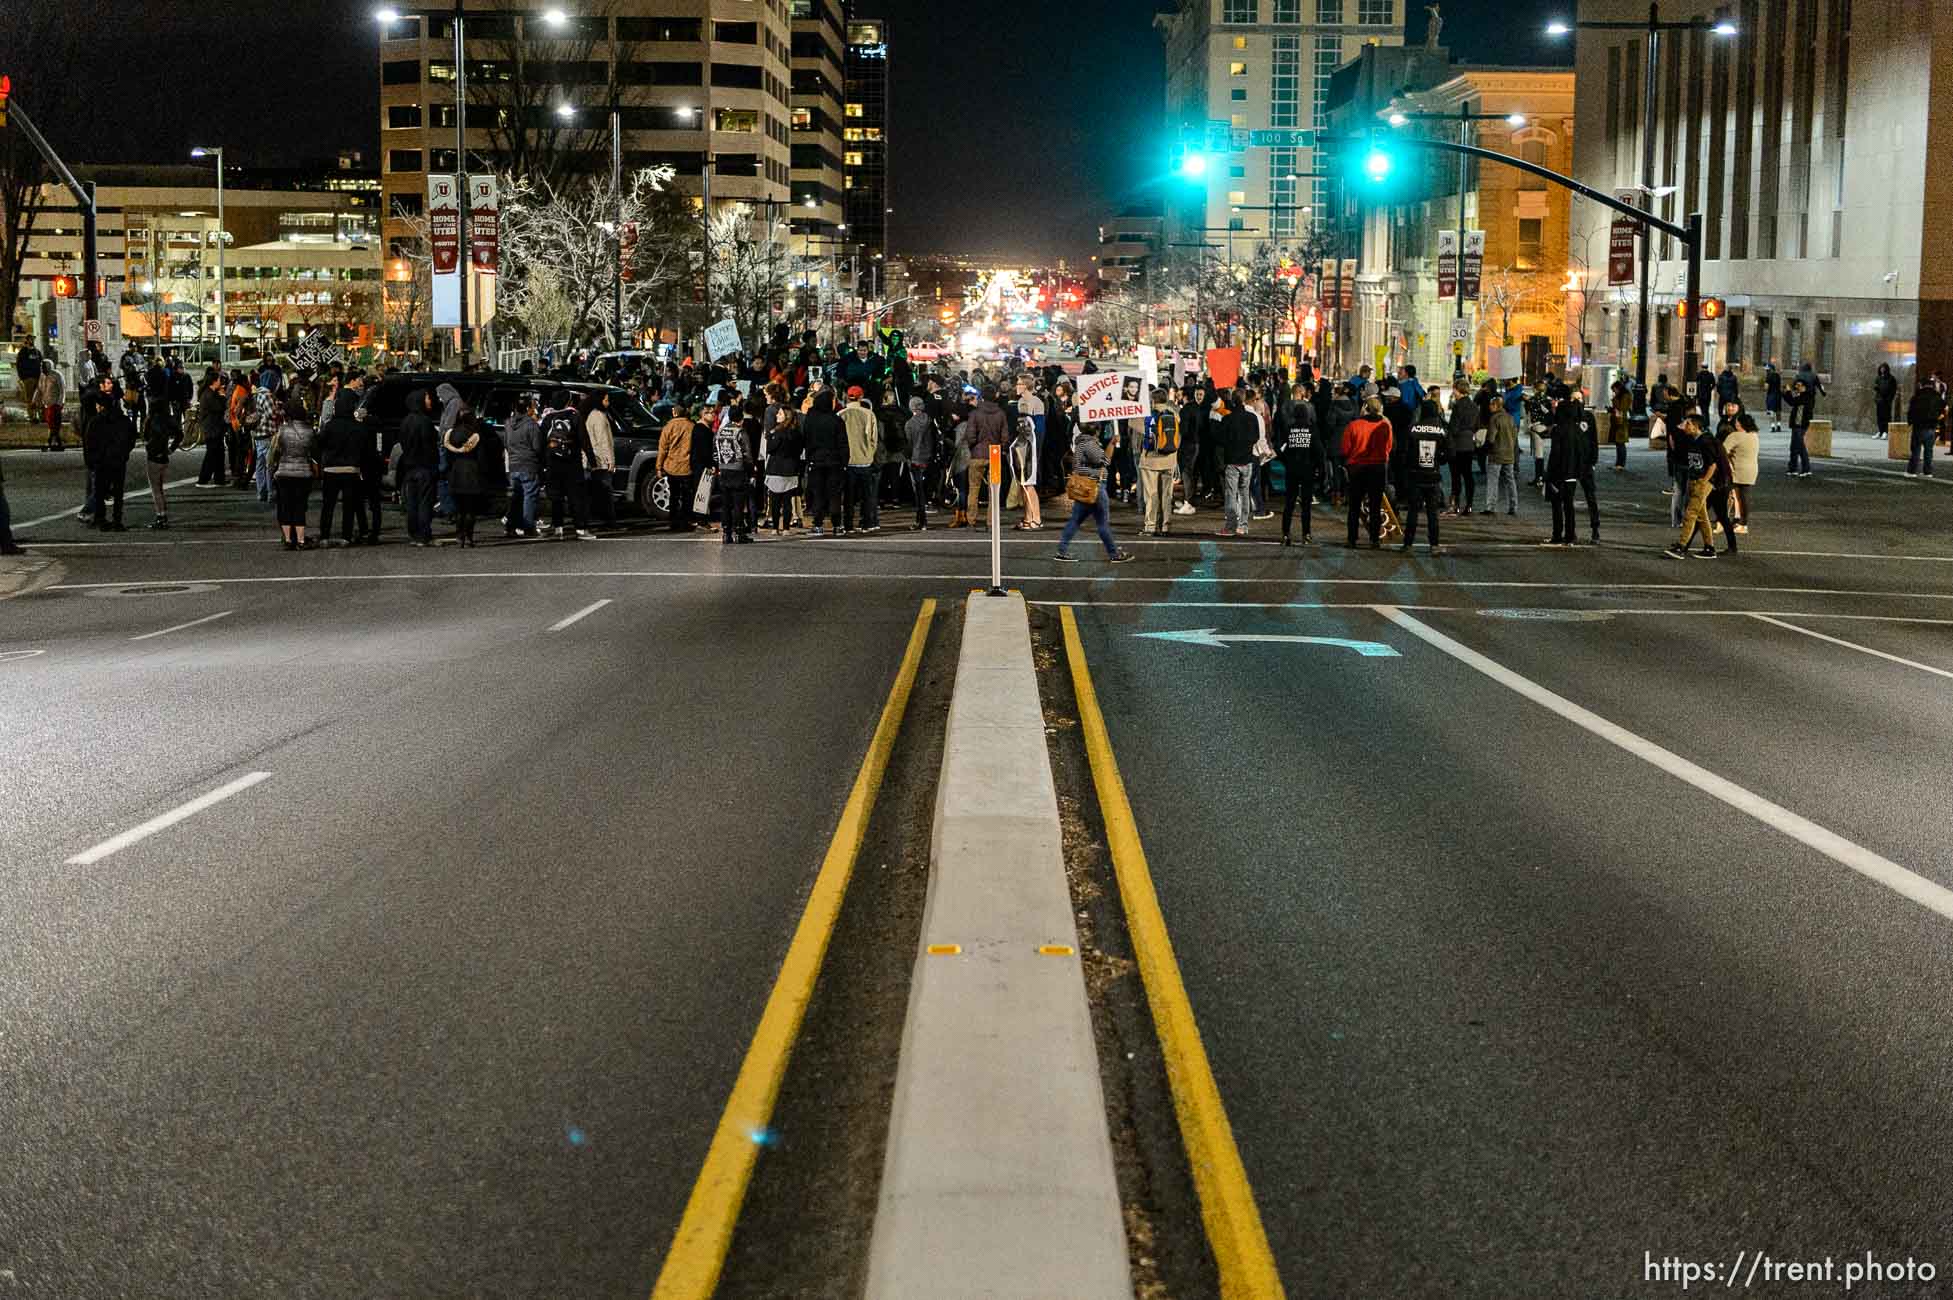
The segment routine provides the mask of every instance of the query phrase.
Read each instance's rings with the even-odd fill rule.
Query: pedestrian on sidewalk
[[[720,505],[722,544],[746,544],[753,542],[750,503],[751,476],[759,430],[757,418],[743,415],[738,422],[724,425],[715,436],[713,458]]]
[[[559,539],[565,538],[564,515],[567,503],[576,539],[596,540],[586,525],[587,487],[584,468],[592,461],[585,424],[579,417],[569,390],[559,389],[552,393],[541,423],[546,463],[546,486],[551,506],[553,535]],[[686,512],[685,532],[690,530],[690,510],[695,481],[690,474],[684,479],[683,506]],[[685,420],[688,454],[697,436],[697,423]],[[680,507],[680,495],[674,483],[670,507],[675,513]],[[700,471],[705,468],[703,457],[685,462]]]
[[[1439,521],[1443,490],[1440,466],[1448,462],[1456,463],[1450,450],[1451,436],[1445,418],[1436,401],[1427,397],[1420,405],[1415,421],[1409,428],[1403,453],[1405,498],[1401,511],[1404,539],[1400,549],[1408,553],[1414,548],[1420,508],[1428,521],[1430,554],[1440,554]]]
[[[1478,417],[1478,409],[1467,380],[1461,376],[1454,379],[1447,429],[1451,482],[1449,506],[1445,513],[1456,516],[1471,514],[1475,500],[1475,453],[1481,433]]]
[[[1760,439],[1756,420],[1745,411],[1737,415],[1733,427],[1722,441],[1731,466],[1732,484],[1737,503],[1735,532],[1739,535],[1748,535],[1752,490],[1759,476]]]
[[[1108,449],[1100,443],[1091,427],[1081,422],[1076,424],[1071,449],[1073,460],[1072,477],[1080,479],[1089,478],[1097,484],[1098,491],[1094,500],[1088,503],[1072,499],[1069,517],[1061,532],[1054,559],[1063,562],[1074,562],[1079,558],[1069,553],[1070,544],[1084,521],[1092,518],[1109,562],[1120,563],[1132,558],[1132,554],[1118,546],[1110,527],[1110,505],[1105,482],[1109,461]],[[1115,449],[1118,441],[1117,424],[1112,437]]]
[[[319,468],[316,459],[316,433],[296,391],[290,391],[274,408],[275,430],[270,450],[277,517],[285,549],[289,551],[309,548],[306,532],[310,493]]]
[[[1874,393],[1876,426],[1879,438],[1887,438],[1899,390],[1899,384],[1888,363],[1880,362],[1874,378]]]
[[[1161,387],[1152,392],[1153,411],[1142,422],[1139,470],[1143,513],[1142,532],[1147,535],[1167,535],[1170,531],[1174,477],[1177,471],[1180,446],[1180,416],[1171,399],[1171,390]]]
[[[1312,544],[1312,512],[1317,474],[1313,393],[1310,384],[1299,382],[1293,386],[1280,448],[1284,479],[1284,505],[1282,519],[1282,545],[1292,546],[1293,517],[1299,500],[1301,508],[1301,536],[1305,544]]]
[[[180,428],[174,420],[169,418],[167,400],[151,403],[149,416],[143,427],[146,474],[154,516],[149,527],[158,530],[170,528],[166,488],[170,456],[180,443]]]
[[[125,532],[123,516],[127,463],[137,441],[136,425],[130,414],[141,394],[132,388],[121,401],[112,399],[98,412],[91,425],[83,447],[94,468],[95,499],[94,503],[95,527],[102,531]],[[114,374],[104,371],[104,378],[113,386]]]
[[[810,518],[810,536],[841,535],[845,500],[845,481],[849,451],[847,430],[834,410],[832,390],[824,388],[813,394],[813,405],[801,422],[808,467],[807,505]]]
[[[1687,489],[1687,496],[1678,540],[1664,552],[1671,558],[1684,559],[1693,554],[1700,558],[1716,558],[1710,528],[1708,497],[1713,485],[1715,454],[1700,444],[1704,434],[1698,417],[1692,412],[1671,424],[1671,438],[1677,442]],[[1690,547],[1698,531],[1703,539],[1703,550],[1691,552]]]
[[[671,532],[689,532],[692,528],[691,510],[695,484],[692,477],[691,443],[695,424],[682,404],[661,429],[656,470],[666,478],[668,494],[668,523]]]
[[[794,521],[794,501],[803,481],[802,464],[804,445],[799,416],[792,406],[784,403],[773,409],[773,422],[767,433],[763,454],[772,526],[775,536],[783,536]]]
[[[1624,380],[1616,380],[1612,388],[1610,408],[1609,436],[1615,450],[1615,469],[1616,473],[1625,472],[1633,413],[1633,400],[1631,384]]]
[[[57,365],[52,360],[41,362],[38,378],[34,380],[32,400],[36,411],[44,421],[48,431],[48,438],[44,451],[59,452],[65,449],[61,434],[61,425],[65,394],[65,382]],[[22,385],[28,381],[23,376]]]
[[[432,544],[437,475],[440,459],[435,425],[434,394],[428,387],[410,389],[407,399],[407,413],[402,421],[398,436],[400,454],[394,468],[406,527],[412,546],[425,547]],[[525,397],[524,413],[534,416],[534,397]],[[534,511],[535,496],[533,485],[528,493],[529,510]],[[512,478],[512,513],[516,507]],[[533,529],[533,512],[529,517]]]
[[[915,502],[917,531],[926,531],[928,524],[927,507],[929,496],[930,468],[936,452],[936,424],[927,411],[927,403],[920,395],[908,398],[909,416],[904,427],[904,433],[908,443],[907,460],[907,474]]]
[[[1216,536],[1248,536],[1252,515],[1250,493],[1250,474],[1255,461],[1255,447],[1260,435],[1260,423],[1249,406],[1250,396],[1245,386],[1228,392],[1223,400],[1218,426],[1218,439],[1223,465],[1223,523]]]
[[[1387,469],[1394,443],[1391,427],[1383,417],[1381,400],[1374,397],[1365,400],[1359,415],[1350,421],[1343,435],[1343,448],[1349,476],[1347,495],[1347,545],[1353,549],[1357,543],[1359,516],[1366,504],[1368,512],[1368,532],[1372,549],[1380,548],[1383,498]]]
[[[1946,400],[1929,380],[1921,380],[1908,404],[1907,419],[1910,429],[1910,447],[1906,471],[1909,476],[1917,476],[1921,471],[1921,461],[1923,455],[1923,472],[1926,477],[1934,477],[1932,458],[1940,420],[1946,409]]]
[[[207,376],[201,390],[197,415],[200,434],[205,446],[205,454],[195,486],[200,489],[219,488],[226,483],[226,444],[229,431],[227,414],[228,402],[222,373],[214,372]]]
[[[1737,554],[1736,530],[1729,511],[1729,498],[1733,485],[1733,467],[1720,436],[1705,435],[1698,441],[1713,459],[1711,470],[1711,487],[1707,497],[1707,505],[1716,522],[1711,531],[1711,539],[1717,530],[1724,535],[1727,555]],[[1730,403],[1740,408],[1740,403]]]
[[[517,399],[515,413],[503,438],[508,481],[507,513],[504,517],[505,538],[533,537],[538,526],[544,451],[538,400],[534,393],[524,393]]]
[[[1764,379],[1766,411],[1771,421],[1772,432],[1778,431],[1781,426],[1781,416],[1783,401],[1783,388],[1782,377],[1775,358],[1771,358],[1766,364]]]
[[[858,384],[847,389],[848,402],[841,416],[847,439],[847,492],[843,507],[843,533],[855,532],[857,519],[863,534],[879,532],[879,466],[876,459],[880,441],[879,423],[864,389]]]
[[[1802,377],[1793,382],[1789,399],[1790,450],[1788,472],[1791,477],[1811,477],[1810,460],[1805,441],[1815,402],[1815,393]]]
[[[366,433],[355,418],[357,395],[342,391],[332,401],[330,418],[321,425],[319,432],[319,458],[323,472],[320,536],[327,547],[335,546],[332,530],[335,506],[341,510],[341,537],[335,542],[339,547],[352,546],[366,534],[365,503],[360,481],[360,444]]]
[[[593,460],[588,482],[589,492],[588,517],[593,527],[600,521],[614,528],[617,522],[614,489],[616,465],[614,424],[610,412],[611,393],[608,389],[593,391],[584,397],[580,410]]]
[[[1488,488],[1489,505],[1486,513],[1495,513],[1501,500],[1507,502],[1506,515],[1516,517],[1518,497],[1518,432],[1514,419],[1502,402],[1492,408],[1490,426],[1487,437],[1488,457],[1491,479]],[[1624,423],[1626,417],[1616,417]]]
[[[485,499],[486,477],[481,461],[481,435],[478,417],[472,407],[464,405],[453,426],[443,440],[443,447],[447,453],[449,489],[454,505],[454,522],[458,547],[469,548],[476,547],[475,528]]]
[[[1599,543],[1599,521],[1593,474],[1597,450],[1597,431],[1592,413],[1585,410],[1577,389],[1556,406],[1555,425],[1547,467],[1548,493],[1553,505],[1553,534],[1544,545],[1570,547],[1576,544],[1577,514],[1577,494],[1584,489],[1589,509],[1591,541]]]

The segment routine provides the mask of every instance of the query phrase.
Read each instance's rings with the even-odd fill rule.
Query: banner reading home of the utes
[[[1455,298],[1458,286],[1458,232],[1454,230],[1439,230],[1438,235],[1437,272],[1437,298],[1441,300]]]
[[[1617,212],[1611,223],[1607,282],[1611,287],[1633,283],[1635,270],[1636,242],[1641,230],[1641,222]],[[1632,190],[1616,191],[1616,197],[1625,202],[1639,202],[1639,192]]]
[[[1485,231],[1475,230],[1464,233],[1463,256],[1459,287],[1461,297],[1468,301],[1476,301],[1480,298],[1485,240]]]
[[[432,322],[437,329],[460,325],[461,298],[460,281],[461,236],[458,184],[454,175],[429,174],[427,214],[432,268]]]
[[[493,273],[499,268],[499,204],[496,178],[492,175],[470,175],[469,180],[469,238],[471,263],[475,270]]]

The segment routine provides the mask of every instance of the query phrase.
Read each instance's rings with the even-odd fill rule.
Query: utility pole
[[[465,15],[464,0],[454,0],[453,25],[456,101],[456,174],[460,251],[458,269],[460,275],[458,340],[460,345],[462,369],[466,369],[469,355],[470,301],[474,272],[470,250],[470,193],[467,172],[466,145],[467,72],[465,60]]]

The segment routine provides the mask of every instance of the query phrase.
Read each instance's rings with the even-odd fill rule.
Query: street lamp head
[[[400,21],[401,16],[397,9],[386,7],[375,11],[374,16],[375,20],[383,25],[390,26]]]
[[[565,13],[559,8],[553,8],[546,11],[542,16],[544,22],[553,27],[561,27],[567,20]]]
[[[696,110],[693,106],[687,105],[681,105],[674,110],[680,119],[689,120],[695,115]]]
[[[1505,119],[1506,124],[1515,128],[1526,126],[1528,119],[1524,114],[1518,113],[1513,113],[1508,115]]]
[[[1558,20],[1550,21],[1545,29],[1547,35],[1556,37],[1565,36],[1572,30],[1568,23]]]
[[[557,105],[556,112],[558,117],[566,121],[574,118],[576,114],[576,107],[568,102]]]
[[[190,157],[200,159],[206,157],[215,156],[221,151],[215,148],[198,146],[193,148],[190,152]]]
[[[1406,125],[1410,120],[1403,112],[1394,112],[1389,115],[1387,120],[1390,126],[1395,127],[1401,127]]]
[[[1724,19],[1715,23],[1711,29],[1712,33],[1721,36],[1727,37],[1737,35],[1738,27],[1731,21]]]

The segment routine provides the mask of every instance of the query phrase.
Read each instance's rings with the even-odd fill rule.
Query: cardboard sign
[[[708,360],[715,362],[725,356],[743,351],[736,322],[730,319],[723,319],[707,328],[704,335]]]
[[[1234,387],[1240,380],[1242,360],[1241,348],[1209,349],[1206,354],[1207,370],[1215,386],[1226,388]]]
[[[488,272],[497,271],[499,257],[499,204],[496,178],[492,175],[482,176],[469,177],[469,239],[471,262],[475,269]]]
[[[317,372],[325,369],[335,361],[345,361],[345,352],[327,338],[322,330],[314,330],[292,348],[291,355],[292,363],[296,368]]]
[[[1151,345],[1140,344],[1137,348],[1138,367],[1149,386],[1157,386],[1159,382],[1159,373],[1157,349]]]
[[[1459,287],[1461,297],[1468,301],[1476,301],[1480,298],[1485,241],[1485,232],[1481,230],[1465,232],[1463,248],[1463,260]]]
[[[1077,393],[1078,419],[1084,423],[1106,422],[1146,416],[1151,412],[1150,390],[1142,375],[1136,372],[1108,372],[1082,376]]]
[[[1458,232],[1454,230],[1439,230],[1438,235],[1438,245],[1436,274],[1437,280],[1437,298],[1443,300],[1456,298],[1458,285]]]

